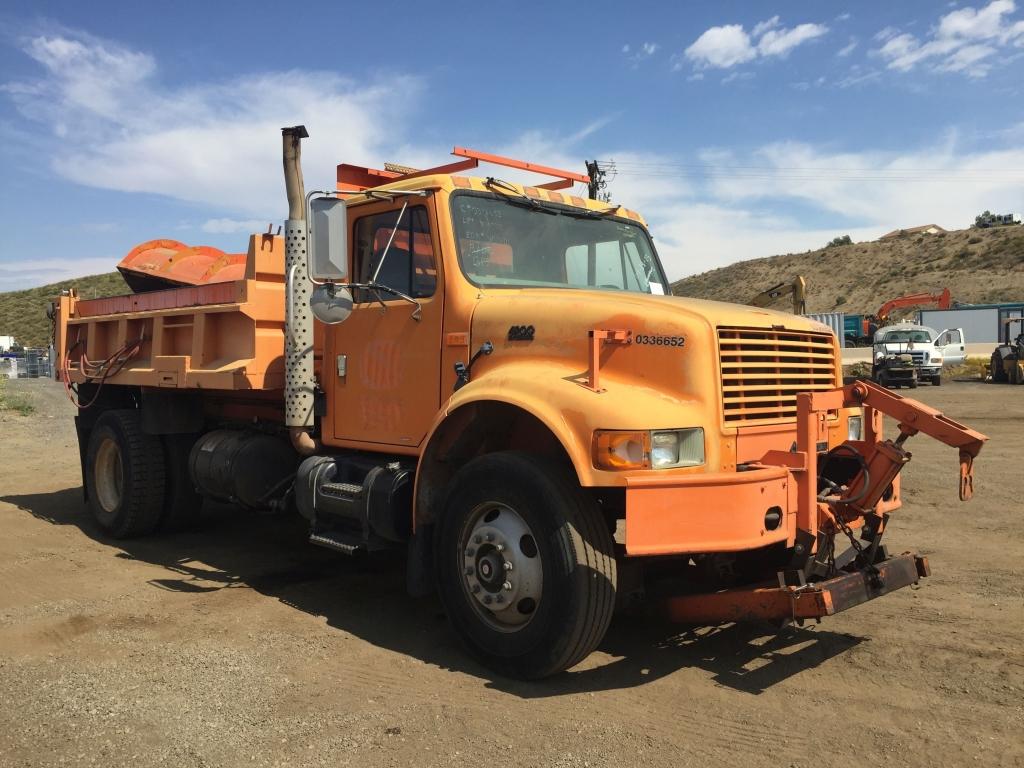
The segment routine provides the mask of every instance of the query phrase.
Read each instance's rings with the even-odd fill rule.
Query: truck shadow
[[[114,557],[162,566],[168,575],[146,582],[156,589],[200,594],[225,589],[252,589],[313,616],[323,617],[329,624],[375,645],[487,681],[488,686],[525,699],[638,687],[688,667],[707,671],[717,683],[748,694],[759,694],[780,682],[814,668],[859,644],[863,638],[827,630],[792,627],[777,633],[755,625],[685,628],[647,619],[617,616],[599,650],[610,659],[595,656],[573,670],[540,682],[521,682],[498,677],[468,657],[448,625],[436,597],[414,599],[405,592],[404,558],[390,552],[356,559],[308,545],[303,521],[295,517],[261,516],[228,506],[211,506],[200,530],[119,542],[104,535],[87,512],[78,487],[50,493],[2,496],[1,500],[54,525],[74,525],[90,538],[115,550]]]

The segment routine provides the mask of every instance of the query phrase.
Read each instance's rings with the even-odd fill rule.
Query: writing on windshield
[[[466,194],[452,196],[452,212],[460,262],[465,275],[476,285],[497,287],[545,287],[590,288],[661,294],[667,292],[667,285],[646,231],[639,225],[551,206],[533,207],[505,198]]]

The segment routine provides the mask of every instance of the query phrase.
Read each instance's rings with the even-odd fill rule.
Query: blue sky
[[[421,167],[443,163],[456,144],[581,170],[587,158],[616,161],[609,189],[614,200],[645,213],[671,279],[739,260],[816,247],[839,233],[867,240],[894,228],[934,222],[950,228],[966,226],[981,209],[1021,212],[1024,207],[1024,11],[1011,0],[968,3],[912,2],[500,3],[342,3],[178,2],[174,4],[79,2],[7,2],[0,6],[0,226],[0,291],[109,270],[135,243],[160,237],[242,251],[250,233],[284,217],[278,128],[304,122],[311,133],[304,154],[307,186],[331,183],[337,162],[374,165],[390,161]]]

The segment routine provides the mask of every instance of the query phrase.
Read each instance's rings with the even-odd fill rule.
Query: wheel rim
[[[486,502],[473,510],[463,531],[457,556],[463,576],[463,585],[470,603],[484,621],[493,628],[507,632],[518,631],[527,625],[536,613],[542,596],[543,570],[540,554],[534,534],[523,518],[511,507],[495,502]]]
[[[120,448],[114,439],[108,437],[103,440],[97,452],[95,462],[95,484],[97,500],[104,511],[108,513],[113,513],[119,508],[122,499],[123,477],[123,464]]]

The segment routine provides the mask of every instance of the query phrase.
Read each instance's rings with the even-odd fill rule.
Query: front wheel
[[[603,638],[611,619],[615,601],[616,571],[613,542],[606,521],[569,472],[527,453],[501,452],[474,459],[455,475],[436,531],[435,558],[440,596],[453,626],[475,656],[491,669],[511,677],[537,679],[567,669],[588,656]]]
[[[940,386],[941,384],[941,375],[937,375],[933,377],[932,381],[932,385],[935,386]]]

